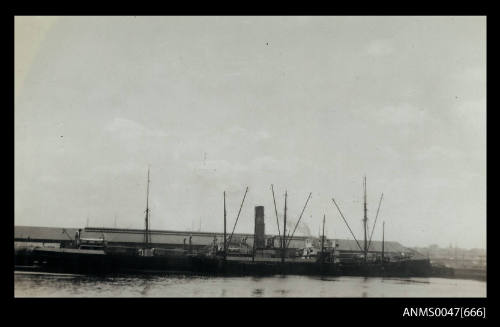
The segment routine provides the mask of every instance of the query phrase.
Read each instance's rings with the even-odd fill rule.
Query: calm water
[[[486,297],[486,283],[481,281],[437,278],[411,278],[407,279],[389,278],[335,277],[324,278],[318,277],[292,276],[281,276],[260,278],[250,277],[221,278],[174,275],[137,277],[123,276],[100,278],[85,276],[20,273],[16,272],[14,278],[15,297]]]

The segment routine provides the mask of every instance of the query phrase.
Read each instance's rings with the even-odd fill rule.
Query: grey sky
[[[310,191],[314,194],[302,219],[316,235],[325,212],[328,237],[351,237],[330,199],[336,198],[357,236],[362,237],[362,176],[367,174],[369,219],[373,223],[380,192],[385,192],[374,238],[380,239],[382,219],[386,221],[386,238],[409,246],[430,244],[486,247],[486,19],[482,17],[55,17],[17,17],[15,23],[15,224],[22,225],[76,227],[88,225],[113,227],[115,219],[119,227],[143,228],[147,166],[151,167],[151,222],[153,229],[198,229],[201,220],[202,231],[222,231],[222,191],[227,191],[230,228],[234,221],[246,185],[250,189],[236,231],[253,232],[253,206],[265,205],[266,233],[277,233],[270,184],[274,183],[280,213],[283,209],[285,188],[289,194],[289,217],[296,220]]]

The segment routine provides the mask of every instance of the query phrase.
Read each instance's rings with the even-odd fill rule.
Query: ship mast
[[[385,221],[383,221],[383,225],[382,242],[382,265],[384,262],[384,250],[385,234],[384,236],[385,232]]]
[[[223,248],[224,254],[223,252],[224,258],[225,261],[226,257],[226,214],[226,205],[225,190],[224,192],[224,225],[224,244]]]
[[[282,254],[282,263],[284,263],[285,259],[285,255],[286,237],[286,223],[287,205],[287,191],[285,191],[285,196],[284,215],[284,220],[283,233],[281,246]]]
[[[326,214],[324,214],[323,223],[322,237],[321,246],[321,260],[322,264],[324,260],[324,250],[325,234],[324,232],[325,228],[325,222]]]
[[[149,204],[149,194],[150,174],[150,170],[148,167],[147,182],[147,195],[146,204],[145,229],[144,242],[145,248],[149,248],[150,244],[149,225],[149,211],[150,213]]]
[[[366,185],[366,176],[364,176],[364,217],[363,221],[364,231],[364,257],[365,263],[367,260],[367,254],[368,250],[367,243],[367,219],[368,221],[367,214],[367,204]]]

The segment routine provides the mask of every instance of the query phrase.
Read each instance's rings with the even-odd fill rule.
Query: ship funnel
[[[265,233],[264,212],[264,207],[262,206],[256,206],[255,209],[255,233],[254,231],[255,238],[254,240],[256,249],[263,249],[265,246]]]

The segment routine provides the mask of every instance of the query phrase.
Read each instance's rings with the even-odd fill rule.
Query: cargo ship
[[[366,179],[364,179],[364,242],[362,247],[355,237],[339,207],[332,197],[332,201],[352,235],[360,251],[354,255],[345,258],[336,250],[337,246],[325,238],[325,215],[323,219],[323,231],[316,248],[310,245],[300,249],[290,247],[290,243],[310,199],[310,193],[292,232],[287,234],[287,192],[285,192],[282,232],[279,222],[273,185],[271,187],[279,235],[266,239],[264,232],[264,206],[255,206],[255,222],[252,246],[242,242],[235,245],[233,238],[235,229],[248,191],[247,186],[231,233],[227,233],[226,228],[227,213],[226,208],[226,196],[224,191],[224,228],[223,239],[219,242],[215,236],[212,243],[195,252],[191,248],[191,240],[188,248],[167,248],[155,247],[151,240],[149,209],[149,169],[148,171],[145,218],[145,225],[142,244],[138,247],[126,247],[109,244],[105,238],[91,238],[82,236],[81,230],[77,231],[73,243],[58,247],[36,246],[15,246],[15,270],[58,273],[95,274],[121,274],[176,273],[218,276],[234,276],[299,275],[354,276],[375,277],[430,277],[434,276],[453,277],[453,270],[448,268],[433,266],[428,258],[402,257],[385,256],[384,245],[384,228],[382,235],[382,250],[380,254],[370,253],[371,239],[377,219],[383,195],[381,197],[371,236],[367,236]]]

